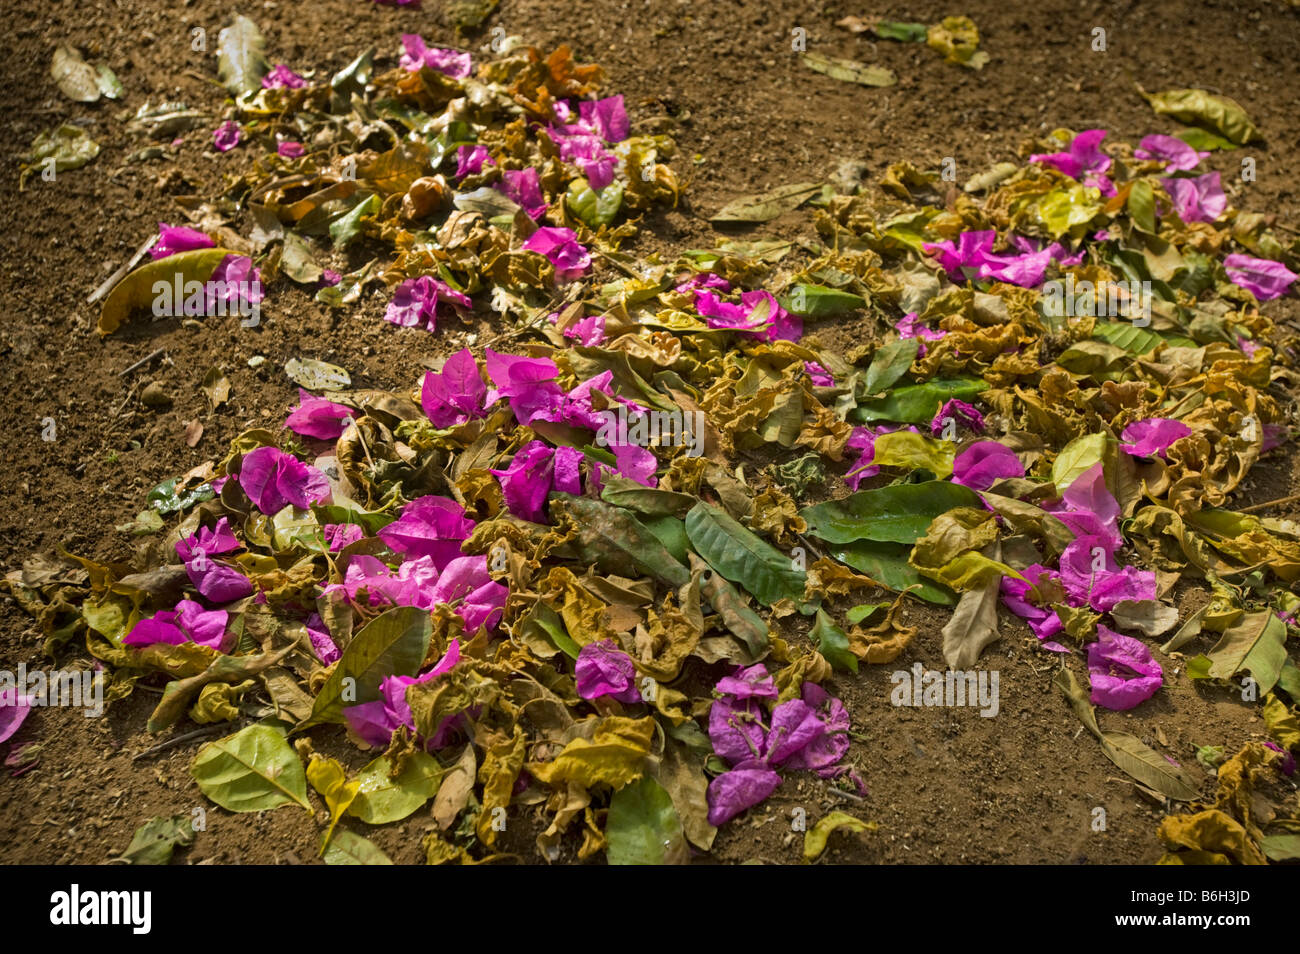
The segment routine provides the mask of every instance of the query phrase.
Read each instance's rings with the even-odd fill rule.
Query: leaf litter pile
[[[505,826],[528,817],[542,858],[605,856],[612,863],[679,862],[710,849],[718,827],[768,798],[793,773],[811,773],[863,806],[872,781],[848,756],[853,726],[833,682],[898,659],[917,632],[902,621],[911,600],[944,608],[943,654],[951,671],[974,670],[1008,612],[1029,624],[1064,699],[1107,757],[1167,812],[1158,830],[1169,863],[1268,863],[1300,855],[1300,803],[1289,785],[1300,743],[1296,650],[1300,525],[1231,508],[1234,489],[1293,432],[1296,336],[1269,319],[1267,302],[1291,292],[1300,245],[1266,215],[1230,209],[1218,173],[1200,171],[1208,149],[1232,149],[1260,135],[1239,105],[1194,89],[1146,95],[1156,112],[1186,125],[1130,146],[1097,130],[1059,130],[963,185],[899,161],[871,188],[798,183],[728,204],[716,223],[761,222],[809,205],[818,241],[732,241],[665,261],[622,252],[644,213],[680,198],[670,138],[632,135],[622,97],[602,91],[600,68],[516,45],[486,59],[404,37],[400,68],[376,74],[371,50],[330,78],[270,64],[256,26],[241,16],[222,35],[216,60],[230,97],[213,148],[255,150],[258,159],[219,196],[188,208],[191,226],[161,225],[143,263],[103,290],[99,332],[108,335],[166,297],[174,313],[230,321],[294,282],[338,310],[384,288],[387,320],[417,348],[476,314],[492,313],[493,338],[452,354],[404,391],[353,390],[346,369],[303,358],[285,366],[301,395],[281,428],[245,431],[222,458],[156,486],[129,532],[141,540],[132,563],[104,565],[64,551],[9,574],[7,587],[40,622],[52,658],[84,646],[100,662],[109,700],[161,686],[148,731],[228,723],[228,734],[201,746],[190,769],[204,796],[229,811],[302,810],[318,814],[328,863],[388,863],[382,851],[352,828],[396,822],[430,805],[429,863],[500,860]],[[1178,764],[1097,715],[1141,706],[1177,674],[1241,688],[1242,705],[1260,707],[1270,739],[1232,752],[1207,744]],[[877,24],[879,37],[930,45],[977,69],[975,25],[954,17],[940,25]],[[68,125],[38,139],[23,177],[91,162],[99,147]],[[54,67],[66,94],[83,102],[121,91],[113,79],[61,46]],[[143,826],[122,860],[164,862],[193,836],[181,817]],[[166,103],[138,111],[140,133],[164,139],[203,120],[200,111]],[[873,832],[876,822],[835,811],[808,829],[804,857],[819,857],[833,831]],[[374,758],[356,773],[311,747],[325,733],[343,735]],[[31,700],[0,694],[0,742],[18,732]],[[928,672],[911,691],[928,705],[953,692],[953,677]],[[1182,580],[1206,593],[1203,607],[1182,617],[1171,595]],[[323,266],[361,248],[379,251],[348,274]],[[216,406],[230,389],[217,368],[202,383]],[[854,329],[848,352],[822,344],[839,326]],[[809,64],[851,82],[854,64]]]

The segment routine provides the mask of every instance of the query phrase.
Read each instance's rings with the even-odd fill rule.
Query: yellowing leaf
[[[149,308],[164,294],[170,303],[173,314],[180,314],[190,293],[185,287],[193,282],[206,283],[222,260],[228,255],[238,254],[226,249],[214,248],[181,252],[148,263],[127,274],[113,289],[103,303],[98,324],[99,335],[105,336],[117,330],[127,319],[134,310]],[[174,290],[178,285],[182,290],[182,300],[177,302]]]
[[[805,834],[803,854],[806,861],[813,861],[824,852],[828,839],[832,832],[842,829],[853,832],[875,831],[879,828],[877,822],[866,822],[840,811],[835,811],[823,817],[810,829]]]

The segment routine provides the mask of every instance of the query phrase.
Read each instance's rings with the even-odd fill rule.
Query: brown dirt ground
[[[1133,92],[1132,79],[1151,89],[1198,85],[1238,98],[1266,134],[1254,185],[1229,187],[1234,204],[1300,223],[1300,121],[1300,12],[1280,2],[1166,0],[1158,4],[1040,1],[1033,4],[915,0],[909,4],[656,0],[504,0],[491,21],[543,48],[568,41],[579,57],[605,65],[611,89],[626,93],[635,124],[671,122],[692,187],[681,207],[651,217],[639,242],[644,252],[713,246],[719,239],[707,215],[740,193],[829,175],[843,159],[864,159],[874,175],[899,158],[929,167],[952,155],[962,178],[1013,153],[1021,138],[1060,126],[1106,126],[1118,140],[1171,129]],[[425,360],[460,346],[458,333],[402,331],[383,324],[378,296],[340,317],[283,282],[271,288],[259,329],[214,319],[193,330],[174,320],[132,324],[101,342],[84,299],[162,219],[177,222],[174,171],[183,169],[199,196],[219,192],[223,174],[251,158],[245,150],[218,157],[206,131],[190,132],[177,157],[135,164],[123,117],[147,100],[181,100],[216,113],[222,93],[208,82],[212,56],[190,51],[190,27],[205,26],[211,44],[233,7],[217,0],[46,2],[18,0],[11,8],[11,52],[0,61],[4,156],[17,157],[39,131],[69,119],[86,124],[104,149],[92,165],[18,192],[16,161],[0,177],[0,255],[7,308],[0,319],[0,432],[8,439],[0,479],[0,568],[58,543],[99,559],[124,558],[130,545],[110,528],[133,517],[152,485],[220,454],[231,438],[252,424],[279,421],[295,394],[279,367],[292,355],[322,358],[347,365],[359,387],[402,388],[414,382]],[[712,860],[797,862],[800,848],[787,820],[798,805],[812,818],[841,807],[882,825],[875,835],[837,841],[825,857],[835,862],[1147,863],[1161,852],[1153,833],[1159,815],[1102,755],[1050,685],[1052,664],[1018,622],[1009,621],[982,664],[1001,671],[1001,714],[985,720],[972,710],[893,709],[886,666],[837,682],[861,737],[850,752],[871,790],[863,804],[849,803],[812,778],[790,779],[769,802],[721,831]],[[45,742],[39,767],[15,779],[0,772],[0,862],[102,862],[125,846],[142,821],[204,804],[186,769],[199,741],[138,762],[130,757],[154,744],[142,728],[154,698],[143,691],[97,720],[70,710],[36,710],[21,734]],[[385,67],[395,64],[399,32],[420,32],[432,43],[455,43],[433,0],[420,10],[379,7],[363,0],[268,1],[238,5],[262,27],[273,60],[329,73],[373,42]],[[1194,687],[1167,660],[1167,687],[1136,713],[1102,714],[1105,727],[1126,729],[1187,764],[1193,743],[1235,746],[1263,735],[1263,721],[1224,691]],[[191,863],[310,861],[320,838],[317,822],[294,810],[236,817],[208,804],[208,828],[180,858]],[[956,12],[973,16],[993,61],[979,74],[945,64],[925,47],[864,41],[832,26],[845,14],[932,22]],[[129,91],[124,104],[84,106],[63,99],[45,73],[53,48],[61,40],[98,48]],[[806,71],[790,51],[793,27],[807,29],[809,49],[888,65],[901,79],[884,91],[847,85]],[[43,665],[32,622],[7,598],[0,607],[0,668]],[[1242,502],[1263,502],[1300,490],[1294,452],[1260,467]],[[399,862],[418,862],[427,812],[366,833]],[[940,613],[913,609],[920,634],[898,665],[939,664]],[[234,385],[231,404],[211,413],[198,383],[215,362]],[[141,406],[138,392],[153,379],[163,382],[176,404],[161,414]],[[793,213],[746,236],[793,236],[809,230],[803,213]],[[533,861],[531,821],[511,827],[506,847]],[[128,376],[119,372],[159,346],[166,358]],[[1093,26],[1108,29],[1108,52],[1089,50]],[[189,419],[206,428],[196,449],[183,444]],[[1108,831],[1090,830],[1095,806],[1108,810]],[[57,441],[42,442],[40,421],[56,419]],[[317,747],[361,756],[327,735]],[[1296,320],[1294,296],[1272,314]],[[1213,167],[1231,171],[1237,156],[1214,156]],[[256,371],[245,362],[256,353],[269,359]],[[827,340],[855,340],[848,327]]]

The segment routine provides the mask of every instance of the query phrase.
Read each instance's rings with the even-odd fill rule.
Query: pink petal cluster
[[[635,664],[630,656],[619,648],[612,639],[590,642],[582,647],[575,663],[576,688],[579,695],[586,700],[609,697],[626,704],[641,703],[642,698],[637,687]]]
[[[612,183],[619,158],[605,148],[605,144],[621,142],[629,136],[630,126],[622,95],[594,101],[579,102],[579,120],[573,123],[563,122],[572,117],[566,103],[562,109],[561,124],[549,127],[547,132],[558,147],[563,160],[574,164],[582,171],[592,189],[599,191]]]
[[[258,448],[244,455],[238,476],[239,486],[264,515],[272,516],[291,504],[300,509],[306,509],[313,503],[327,501],[331,496],[331,488],[328,480],[321,471],[272,446]]]
[[[205,610],[201,604],[190,600],[180,600],[174,610],[163,610],[150,617],[139,620],[123,638],[123,644],[129,646],[145,646],[161,643],[175,645],[191,642],[219,651],[225,651],[233,641],[226,631],[228,613],[224,610]]]
[[[478,175],[485,164],[495,165],[486,148],[481,145],[468,146],[463,145],[458,147],[456,155],[457,161],[456,178],[462,178],[468,175]]]
[[[1154,134],[1143,138],[1134,152],[1134,158],[1159,161],[1165,164],[1165,168],[1167,172],[1192,171],[1208,156],[1209,152],[1199,151],[1176,137]]]
[[[1179,420],[1163,418],[1150,418],[1133,422],[1126,426],[1121,435],[1122,441],[1120,448],[1132,456],[1165,458],[1167,449],[1176,441],[1191,434],[1191,428]]]
[[[413,279],[407,279],[398,285],[385,313],[385,321],[404,327],[418,327],[422,325],[430,332],[436,330],[437,312],[440,303],[448,303],[467,310],[472,308],[472,300],[466,295],[452,288],[445,283],[427,276],[420,276]]]
[[[780,691],[761,662],[720,680],[714,690],[719,696],[710,708],[709,735],[715,753],[732,767],[711,781],[707,791],[709,824],[720,825],[769,797],[782,782],[776,768],[812,770],[824,778],[836,777],[848,770],[838,764],[849,749],[849,715],[842,702],[814,683],[804,682],[800,697],[776,704]]]
[[[349,407],[317,397],[300,388],[298,406],[293,409],[286,419],[285,426],[300,435],[323,440],[336,440],[346,429],[346,422],[352,419],[353,411]]]
[[[537,169],[530,167],[520,170],[503,170],[501,181],[495,184],[494,188],[519,205],[534,220],[539,219],[546,210],[547,204],[541,186],[540,177]]]
[[[472,419],[486,417],[487,388],[481,377],[478,366],[471,352],[466,348],[448,357],[439,371],[428,371],[424,376],[421,393],[421,406],[435,427],[444,428],[461,425]]]
[[[1163,682],[1162,666],[1153,659],[1149,649],[1140,641],[1113,631],[1100,623],[1097,628],[1098,640],[1087,646],[1087,657],[1091,687],[1091,702],[1112,710],[1124,710],[1131,709],[1150,698],[1159,690]]]
[[[261,84],[263,88],[268,89],[284,88],[297,89],[306,86],[306,80],[284,64],[278,64],[262,77]]]
[[[210,559],[242,547],[230,529],[227,517],[222,516],[212,529],[202,527],[195,533],[177,542],[175,548],[184,563],[187,575],[199,594],[212,603],[228,603],[252,595],[255,588],[246,576],[230,565]]]
[[[797,341],[803,334],[802,318],[786,312],[770,292],[763,290],[746,291],[741,294],[739,304],[723,301],[711,290],[705,288],[695,291],[695,308],[710,328],[732,330],[769,342],[780,340]]]
[[[476,523],[465,515],[463,507],[452,499],[433,495],[427,495],[411,501],[404,506],[398,518],[379,530],[377,536],[394,551],[409,558],[427,557],[431,559],[436,570],[441,570],[461,555],[461,545],[473,531]]]
[[[946,240],[936,243],[924,243],[923,248],[936,259],[953,281],[961,281],[969,277],[998,281],[1023,287],[1036,287],[1042,284],[1048,267],[1054,262],[1061,266],[1075,264],[1082,260],[1082,252],[1071,255],[1065,247],[1057,242],[1038,248],[1034,242],[1019,236],[1012,237],[1012,243],[1021,254],[1002,254],[992,252],[997,236],[996,230],[962,232],[956,241]]]
[[[989,490],[998,480],[1022,477],[1026,474],[1024,468],[1015,453],[997,440],[976,441],[955,456],[953,467],[952,482],[979,491]]]
[[[453,669],[460,660],[459,640],[452,638],[442,658],[427,672],[417,677],[396,675],[385,677],[379,685],[379,699],[345,708],[343,714],[349,725],[362,740],[373,746],[386,746],[399,726],[405,726],[414,733],[415,727],[414,719],[405,693],[411,685],[430,683]]]
[[[217,151],[224,153],[236,147],[241,140],[241,129],[234,121],[227,120],[214,131],[214,145]]]
[[[1261,302],[1274,299],[1286,294],[1290,287],[1300,276],[1292,272],[1281,263],[1267,259],[1262,259],[1239,253],[1235,253],[1224,257],[1223,264],[1231,282],[1249,291]]]
[[[562,227],[543,227],[538,229],[521,245],[524,250],[533,251],[543,255],[554,265],[556,282],[565,283],[582,277],[591,266],[591,256],[587,248],[580,244],[575,233],[570,229]]]
[[[400,60],[400,66],[410,72],[418,72],[421,68],[426,67],[456,79],[468,78],[472,71],[472,59],[470,54],[447,49],[427,47],[420,35],[410,34],[401,34],[403,50]]]
[[[1221,184],[1220,175],[1217,171],[1190,178],[1165,178],[1160,180],[1173,201],[1175,213],[1186,223],[1204,222],[1213,223],[1226,211],[1227,199]]]

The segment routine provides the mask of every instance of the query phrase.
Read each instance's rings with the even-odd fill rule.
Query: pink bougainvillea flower
[[[322,619],[318,613],[312,613],[304,622],[304,627],[308,634],[314,651],[319,659],[327,666],[332,664],[340,659],[342,655]]]
[[[17,688],[11,688],[0,691],[0,743],[4,742],[12,737],[16,733],[30,713],[35,697],[19,693]]]
[[[1235,284],[1249,291],[1261,302],[1271,300],[1284,295],[1300,275],[1292,272],[1281,263],[1266,259],[1262,259],[1239,253],[1235,253],[1225,257],[1223,264],[1230,280]]]
[[[342,582],[323,586],[322,594],[329,597],[340,594],[352,603],[360,603],[362,594],[366,595],[366,604],[374,608],[386,604],[430,609],[437,603],[432,593],[438,577],[438,570],[431,557],[423,556],[404,562],[394,571],[378,558],[365,554],[356,554],[349,562]]]
[[[581,464],[584,458],[582,452],[574,447],[557,447],[554,460],[555,466],[553,481],[554,490],[575,495],[581,494]]]
[[[1200,162],[1209,156],[1208,152],[1199,151],[1176,137],[1158,134],[1153,134],[1143,138],[1134,152],[1134,158],[1164,162],[1166,171],[1171,172],[1194,170]]]
[[[1109,612],[1117,603],[1128,600],[1154,600],[1156,596],[1155,571],[1143,571],[1131,566],[1120,566],[1114,558],[1112,540],[1099,536],[1080,536],[1067,545],[1060,558],[1061,582],[1073,606],[1087,605],[1098,612]]]
[[[472,59],[470,54],[448,49],[427,47],[420,35],[410,34],[401,34],[403,50],[399,63],[402,68],[410,72],[418,72],[421,68],[426,67],[456,79],[468,78],[472,71]]]
[[[469,555],[455,558],[441,570],[431,594],[435,603],[452,605],[461,617],[467,633],[476,633],[480,627],[494,628],[500,620],[509,591],[507,587],[492,580],[488,572],[486,555]]]
[[[198,602],[182,599],[173,610],[160,611],[151,617],[139,620],[122,640],[124,645],[141,646],[160,643],[179,645],[188,641],[223,652],[227,639],[226,626],[229,614],[224,610],[206,610]]]
[[[458,147],[456,155],[457,161],[456,178],[462,178],[468,175],[477,175],[482,171],[484,164],[495,165],[486,148],[481,145],[468,146],[463,145]]]
[[[625,109],[624,98],[621,94],[593,101],[580,101],[579,106],[580,121],[607,142],[617,143],[627,139],[630,134],[630,122]]]
[[[555,275],[557,282],[563,283],[582,277],[591,266],[591,256],[587,248],[578,243],[576,234],[570,229],[561,227],[543,227],[538,229],[521,245],[524,250],[537,252],[547,258],[555,267]]]
[[[605,325],[606,321],[604,314],[592,314],[573,323],[563,330],[564,337],[576,340],[582,345],[590,347],[602,345],[606,339]]]
[[[300,142],[289,140],[283,140],[278,142],[277,147],[277,152],[281,157],[288,158],[299,158],[305,154],[305,148]]]
[[[526,425],[544,415],[553,414],[565,399],[565,393],[556,381],[559,374],[557,365],[548,358],[532,358],[498,353],[489,348],[485,352],[486,370],[489,378],[495,386],[485,397],[485,406],[490,407],[502,398],[507,398],[518,423]]]
[[[322,271],[321,284],[325,286],[333,286],[339,284],[342,277],[341,273],[327,268]]]
[[[1025,476],[1024,468],[1014,452],[998,441],[989,440],[973,443],[954,458],[952,481],[978,491],[988,490],[998,480]]]
[[[1047,504],[1043,508],[1065,523],[1076,535],[1102,538],[1109,553],[1117,550],[1124,544],[1117,525],[1122,511],[1106,484],[1103,465],[1098,463],[1077,477],[1066,489],[1059,504]]]
[[[201,553],[185,563],[185,568],[189,579],[201,596],[212,603],[222,604],[239,600],[252,595],[255,589],[250,580],[235,568],[214,560]]]
[[[1277,766],[1278,771],[1289,778],[1294,775],[1297,767],[1297,761],[1295,755],[1284,749],[1279,745],[1269,740],[1265,740],[1263,744],[1268,748],[1283,755],[1282,759]]]
[[[730,282],[712,272],[701,272],[694,275],[678,284],[675,288],[676,292],[685,294],[700,289],[718,289],[728,293],[732,287]]]
[[[365,534],[363,528],[355,524],[349,523],[341,524],[323,524],[322,529],[323,537],[330,551],[336,552],[355,542],[364,538]]]
[[[1192,429],[1179,420],[1163,418],[1151,418],[1133,422],[1126,426],[1121,435],[1123,442],[1119,447],[1132,456],[1165,458],[1168,447],[1178,440],[1191,434]]]
[[[273,516],[291,504],[300,509],[307,509],[312,503],[327,501],[331,496],[331,488],[328,480],[321,471],[272,446],[256,448],[244,456],[238,476],[239,485],[258,509],[268,516]]]
[[[781,776],[760,759],[750,759],[715,777],[708,786],[707,797],[709,807],[707,819],[711,825],[720,826],[744,811],[766,800],[781,785]]]
[[[1100,144],[1107,134],[1107,130],[1095,129],[1078,133],[1064,152],[1031,155],[1028,161],[1055,168],[1066,175],[1077,180],[1082,178],[1087,173],[1104,173],[1109,170],[1112,161],[1100,150]]]
[[[201,527],[194,533],[178,541],[175,545],[175,551],[182,561],[188,561],[194,558],[200,553],[210,556],[223,554],[238,549],[242,546],[230,528],[228,518],[223,516],[217,522],[213,528]]]
[[[832,373],[819,363],[812,361],[806,361],[804,364],[805,373],[809,376],[812,384],[816,387],[833,387],[835,382]]]
[[[1082,251],[1071,255],[1064,246],[1056,242],[1043,246],[1039,242],[1018,236],[1011,236],[1010,242],[1020,254],[1005,254],[992,252],[998,234],[993,230],[962,232],[955,242],[951,240],[924,244],[924,249],[939,262],[953,282],[969,278],[999,281],[1023,287],[1036,287],[1042,284],[1047,268],[1054,262],[1061,266],[1075,264],[1082,260]]]
[[[438,428],[454,427],[485,415],[487,389],[472,353],[466,348],[448,357],[440,371],[428,371],[424,376],[421,393],[421,405],[431,422]]]
[[[214,131],[214,145],[218,152],[226,152],[236,147],[241,140],[241,129],[234,121],[227,120]]]
[[[227,313],[252,314],[255,307],[265,298],[260,271],[248,256],[228,255],[218,264],[205,286],[206,306],[207,314]]]
[[[299,435],[325,440],[335,440],[343,433],[347,426],[345,422],[351,419],[353,412],[351,408],[315,396],[300,387],[299,392],[299,405],[293,409],[286,419],[285,425]]]
[[[262,77],[261,84],[263,88],[268,89],[284,88],[297,89],[306,86],[306,80],[284,64],[278,64]]]
[[[506,170],[502,172],[502,180],[495,184],[494,188],[522,207],[531,218],[537,220],[546,210],[547,204],[542,191],[539,173],[536,168],[529,167],[522,170]]]
[[[186,227],[172,226],[159,221],[159,238],[150,249],[150,256],[156,260],[181,252],[214,247],[214,241],[203,232]]]
[[[1162,668],[1152,657],[1148,648],[1140,641],[1113,631],[1101,623],[1097,625],[1098,640],[1087,647],[1092,703],[1114,710],[1125,710],[1133,708],[1154,695],[1162,686]]]
[[[1021,571],[1022,580],[1008,575],[1002,578],[1000,588],[1003,603],[1014,613],[1026,621],[1034,634],[1040,641],[1044,649],[1054,652],[1067,653],[1068,649],[1054,639],[1064,630],[1063,622],[1050,605],[1040,605],[1038,601],[1046,589],[1060,591],[1060,573],[1039,564],[1034,564]],[[1049,597],[1043,602],[1051,602]]]
[[[461,544],[474,530],[475,522],[467,517],[462,506],[452,499],[434,495],[427,495],[415,499],[404,506],[398,519],[380,529],[376,535],[394,551],[412,558],[429,556],[439,570],[461,555]]]
[[[763,663],[757,663],[747,667],[742,667],[731,675],[720,679],[715,685],[715,691],[735,699],[760,698],[774,700],[779,697],[779,689]]]
[[[636,669],[632,658],[622,651],[612,639],[589,642],[582,647],[575,664],[575,675],[578,694],[585,699],[594,699],[607,696],[626,704],[642,702],[636,680]]]
[[[1161,181],[1174,203],[1174,210],[1183,221],[1189,223],[1201,222],[1212,223],[1222,216],[1227,206],[1227,199],[1220,182],[1220,175],[1217,171],[1190,178],[1165,178]]]
[[[533,440],[517,450],[508,469],[491,471],[499,480],[507,507],[514,516],[535,523],[546,523],[543,508],[552,487],[554,475],[554,449],[539,440]]]
[[[472,308],[472,300],[466,295],[452,288],[443,282],[428,276],[421,276],[407,280],[398,285],[385,313],[385,321],[404,327],[418,327],[422,325],[431,332],[436,329],[437,312],[439,304],[445,302],[467,310]]]
[[[813,771],[823,778],[843,774],[844,769],[838,765],[850,748],[850,716],[842,701],[814,683],[804,682],[802,689],[802,698],[779,705],[773,712],[772,729],[776,730],[779,724],[793,723],[795,716],[800,720],[800,727],[791,730],[790,734],[780,741],[772,739],[773,732],[769,732],[769,761],[787,768]],[[795,709],[787,716],[782,716],[782,708],[797,702],[803,709]],[[811,720],[818,725],[808,732],[802,728]],[[776,752],[777,744],[781,745],[779,758]]]
[[[379,685],[379,698],[373,701],[345,708],[343,713],[349,725],[361,739],[372,746],[386,746],[397,729],[404,725],[414,733],[415,723],[406,695],[407,689],[413,685],[431,682],[453,669],[460,660],[459,639],[451,639],[445,654],[433,668],[418,677],[396,675],[385,677]]]
[[[738,331],[768,342],[779,340],[797,341],[802,335],[802,319],[787,312],[770,293],[764,290],[755,290],[742,293],[739,304],[722,301],[712,290],[700,289],[695,294],[695,307],[710,328]]]
[[[947,421],[952,420],[955,425],[981,435],[985,430],[983,415],[972,404],[956,399],[951,399],[942,405],[930,425],[931,435],[937,438],[944,433]]]

